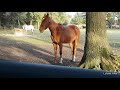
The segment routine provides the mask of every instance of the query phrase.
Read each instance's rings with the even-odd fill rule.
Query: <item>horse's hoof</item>
[[[61,59],[59,63],[62,64],[63,64],[63,60],[62,62],[63,59]]]
[[[54,64],[57,64],[57,62],[54,62]]]
[[[63,64],[63,62],[58,62],[61,64]]]
[[[63,58],[60,58],[60,62],[58,63],[62,64],[63,62]]]
[[[74,62],[75,64],[75,61],[74,60],[70,60],[70,62]]]

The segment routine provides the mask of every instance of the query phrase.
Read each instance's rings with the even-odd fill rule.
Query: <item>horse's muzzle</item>
[[[44,31],[39,29],[40,33],[44,33],[42,32]]]

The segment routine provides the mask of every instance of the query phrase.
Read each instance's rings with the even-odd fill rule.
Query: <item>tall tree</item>
[[[82,23],[82,18],[81,13],[79,13],[77,12],[73,18],[72,17],[71,24],[73,24],[78,25]]]
[[[86,27],[86,40],[84,50],[84,54],[81,61],[79,65],[81,68],[85,68],[94,69],[92,68],[106,70],[116,71],[120,71],[120,66],[119,66],[120,61],[120,57],[119,57],[113,53],[112,54],[112,50],[107,40],[106,25],[106,13],[104,12],[87,12],[86,15],[86,23],[87,21],[86,25],[87,29]]]
[[[2,24],[2,22],[4,15],[5,12],[0,12],[0,27]]]
[[[107,17],[107,21],[108,27],[112,29],[113,18],[111,17],[113,17],[113,13],[112,12],[108,12],[106,15]]]
[[[65,21],[65,12],[50,12],[50,14],[54,20],[58,23],[59,23],[63,24]]]
[[[44,12],[34,12],[33,15],[34,13],[33,20],[35,23],[36,24],[37,22],[37,29],[39,29],[39,25],[42,20],[42,18],[44,14]]]
[[[86,12],[81,12],[82,22],[82,24],[86,24]]]
[[[70,15],[65,14],[65,22],[64,23],[65,25],[70,24],[70,23],[72,16]]]
[[[33,21],[34,14],[33,13],[35,12],[28,12],[26,13],[27,19],[26,17],[27,21],[27,24],[32,25],[32,21]]]

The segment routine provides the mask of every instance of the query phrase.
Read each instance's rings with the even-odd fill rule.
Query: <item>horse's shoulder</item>
[[[56,28],[59,30],[60,30],[64,27],[61,25],[60,25]]]

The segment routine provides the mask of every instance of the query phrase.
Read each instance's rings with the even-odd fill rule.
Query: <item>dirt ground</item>
[[[20,62],[25,62],[41,64],[55,64],[53,63],[54,57],[53,45],[51,44],[43,44],[35,45],[35,44],[33,45],[22,41],[14,40],[13,40],[9,38],[1,37],[0,35],[0,59],[8,60],[12,60]],[[84,45],[79,45],[77,49],[76,62],[71,62],[70,60],[72,59],[71,50],[68,44],[64,44],[63,51],[63,64],[60,64],[59,61],[60,61],[59,54],[59,48],[58,50],[58,54],[57,52],[58,59],[57,57],[58,62],[57,65],[73,67],[76,67],[79,63],[83,55],[84,49]],[[120,47],[119,49],[117,48],[113,48],[113,52],[114,51],[120,52]]]
[[[9,60],[13,60],[21,62],[39,63],[40,64],[55,64],[53,63],[54,57],[53,45],[52,44],[48,44],[44,45],[43,44],[39,45],[34,45],[30,44],[20,41],[12,40],[8,38],[2,37],[0,37],[0,59]],[[83,53],[83,45],[79,45],[79,47],[77,49],[76,61],[75,63],[70,61],[72,59],[71,50],[72,49],[70,49],[68,44],[65,44],[63,48],[63,64],[60,64],[59,61],[60,61],[59,54],[59,48],[58,51],[58,55],[57,53],[58,59],[57,57],[58,62],[57,65],[70,66],[70,67],[73,66],[77,66],[79,63],[82,57]]]

